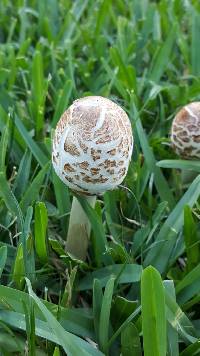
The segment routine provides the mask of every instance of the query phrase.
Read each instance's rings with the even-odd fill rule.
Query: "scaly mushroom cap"
[[[181,109],[177,114],[174,119],[172,124],[171,139],[173,147],[176,153],[182,157],[186,159],[195,158],[200,158],[200,102],[192,102]]]
[[[126,175],[133,148],[133,141],[131,125],[127,115],[123,109],[110,100],[99,96],[90,96],[76,100],[64,113],[58,123],[55,132],[53,143],[52,162],[56,173],[65,184],[75,191],[88,195],[94,195],[103,194],[105,191],[113,189],[121,183]]]

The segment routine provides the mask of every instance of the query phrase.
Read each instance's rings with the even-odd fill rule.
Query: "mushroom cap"
[[[88,195],[96,195],[103,194],[105,191],[114,189],[121,183],[126,175],[133,148],[133,139],[131,125],[128,116],[122,108],[110,100],[106,98],[98,96],[88,96],[74,101],[72,105],[63,113],[56,127],[53,140],[53,144],[52,161],[55,171],[62,181],[73,190],[80,193]]]
[[[181,109],[177,114],[174,119],[172,124],[171,137],[172,146],[177,154],[186,159],[194,158],[199,159],[200,157],[200,102],[192,102]]]

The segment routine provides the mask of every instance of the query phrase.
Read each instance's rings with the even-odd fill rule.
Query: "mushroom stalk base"
[[[73,197],[69,223],[68,233],[67,238],[65,250],[71,254],[78,259],[84,261],[86,258],[89,240],[91,229],[91,225],[87,216],[79,202],[77,198]],[[95,206],[96,196],[90,196],[85,198],[89,204],[93,207]]]

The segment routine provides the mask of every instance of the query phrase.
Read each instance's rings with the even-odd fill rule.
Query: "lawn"
[[[196,0],[151,0],[0,0],[0,279],[0,355],[60,356],[98,355],[125,356],[180,356],[200,355],[200,204],[200,165],[198,161],[182,160],[174,153],[170,141],[171,121],[182,106],[194,101],[200,101],[200,2]],[[79,199],[91,223],[91,236],[86,260],[82,261],[67,253],[65,247],[72,201],[74,193],[56,176],[51,163],[52,139],[59,118],[75,99],[91,95],[99,95],[110,99],[122,107],[129,116],[134,136],[134,148],[127,176],[119,188],[97,197],[94,209],[81,196]]]

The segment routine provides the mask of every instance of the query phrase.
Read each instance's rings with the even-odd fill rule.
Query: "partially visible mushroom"
[[[172,124],[171,139],[173,147],[176,153],[180,156],[186,159],[200,159],[200,102],[192,102],[181,109],[177,114],[174,119]]]
[[[65,184],[74,191],[85,196],[93,207],[95,203],[95,196],[103,194],[106,191],[114,189],[121,183],[126,175],[131,157],[133,146],[133,141],[131,125],[127,115],[122,108],[110,100],[99,96],[90,96],[76,100],[64,113],[58,123],[55,132],[53,142],[52,162],[56,173]],[[66,250],[78,258],[85,259],[90,231],[90,225],[86,215],[82,209],[77,199],[74,196],[71,212],[66,246]]]
[[[174,150],[181,158],[193,160],[200,159],[200,102],[193,102],[188,104],[181,109],[176,115],[172,123],[171,138],[172,146]],[[192,171],[187,171],[183,170],[181,173],[181,177],[182,183],[189,183],[193,179],[194,179],[197,173]]]

